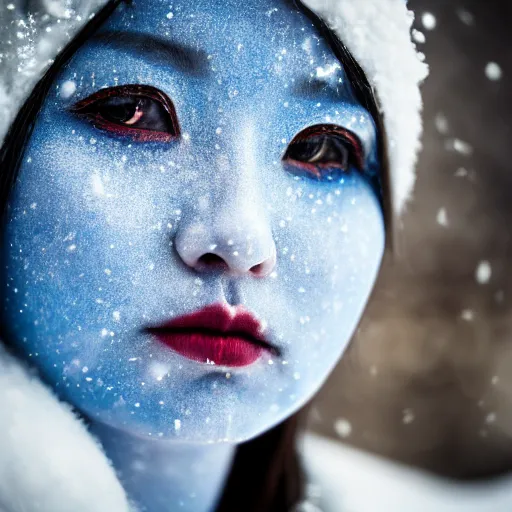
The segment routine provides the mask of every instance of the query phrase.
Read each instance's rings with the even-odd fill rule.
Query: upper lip
[[[246,308],[242,305],[232,306],[226,303],[214,303],[192,313],[177,317],[159,325],[146,328],[147,332],[153,333],[164,332],[191,332],[207,334],[227,335],[242,338],[249,342],[262,347],[277,356],[281,355],[280,349],[268,342],[265,333],[265,329],[261,322]]]

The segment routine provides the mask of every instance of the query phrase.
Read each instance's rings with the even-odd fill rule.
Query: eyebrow
[[[342,91],[345,86],[343,83],[341,89],[338,84],[334,84],[320,79],[308,76],[300,79],[295,83],[292,89],[292,93],[299,98],[318,98],[323,95],[328,97],[333,100],[339,101],[342,95]]]
[[[166,39],[149,34],[126,31],[103,31],[91,37],[91,42],[103,44],[116,49],[138,54],[147,60],[160,64],[169,63],[179,71],[194,76],[203,77],[207,75],[209,71],[208,60],[206,52]]]

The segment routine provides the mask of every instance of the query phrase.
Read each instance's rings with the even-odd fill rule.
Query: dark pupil
[[[130,120],[135,114],[139,101],[137,98],[123,97],[118,97],[114,98],[110,98],[101,103],[98,108],[99,114],[104,118],[110,121],[120,123],[124,123]]]
[[[289,157],[297,161],[304,162],[309,162],[318,152],[321,146],[321,142],[308,140],[306,141],[298,141],[294,143],[289,150]]]
[[[290,147],[287,157],[291,158],[297,161],[308,163],[319,163],[336,162],[340,164],[346,164],[347,155],[348,151],[344,142],[335,137],[329,136],[319,136],[296,142]]]

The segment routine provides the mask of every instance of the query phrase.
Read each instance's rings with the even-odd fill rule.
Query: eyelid
[[[337,136],[345,140],[353,147],[356,166],[359,170],[363,170],[365,162],[365,153],[360,139],[351,131],[338,125],[332,124],[321,124],[308,127],[299,132],[292,140],[289,145],[323,135],[330,135]]]
[[[136,84],[127,84],[112,87],[104,88],[79,101],[70,107],[68,110],[79,115],[95,104],[103,100],[113,97],[125,96],[149,98],[159,103],[170,117],[174,133],[169,133],[136,128],[128,129],[134,137],[143,140],[152,140],[165,142],[174,140],[180,136],[181,132],[175,108],[173,103],[166,94],[153,86]]]

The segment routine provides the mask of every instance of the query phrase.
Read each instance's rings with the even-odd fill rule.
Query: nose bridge
[[[262,229],[264,223],[268,224],[264,196],[264,192],[261,181],[261,172],[258,174],[258,163],[256,157],[257,150],[253,123],[247,121],[244,125],[242,130],[238,133],[234,132],[230,138],[234,141],[233,150],[228,172],[223,177],[223,197],[222,204],[218,206],[219,212],[231,219],[241,227],[250,231]],[[226,221],[226,227],[230,224]]]
[[[230,273],[240,275],[250,271],[254,274],[263,275],[275,264],[275,246],[265,200],[264,193],[259,177],[254,129],[248,122],[240,132],[229,134],[230,146],[229,154],[220,154],[212,159],[211,180],[208,187],[208,201],[202,201],[202,206],[197,208],[187,221],[183,223],[176,236],[176,248],[181,257],[188,265],[197,269],[214,256],[223,262]]]

